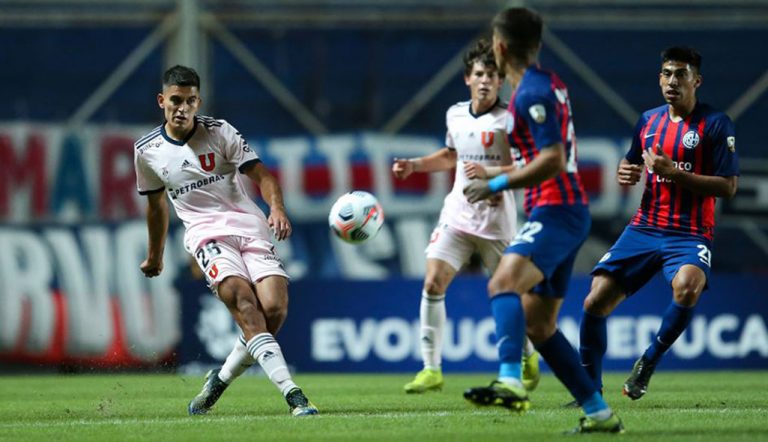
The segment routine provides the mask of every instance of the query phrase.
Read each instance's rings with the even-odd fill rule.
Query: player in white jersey
[[[475,252],[479,254],[487,270],[493,272],[507,246],[516,233],[516,209],[513,192],[500,192],[495,199],[471,204],[463,194],[463,189],[471,179],[492,177],[513,168],[510,149],[506,136],[507,113],[506,104],[500,102],[498,95],[503,79],[496,67],[490,43],[482,38],[464,57],[464,80],[470,91],[472,100],[451,105],[446,114],[446,147],[424,157],[408,159],[395,159],[392,169],[397,178],[403,179],[415,172],[432,172],[456,169],[453,188],[445,199],[439,220],[426,250],[427,266],[420,306],[420,344],[424,368],[403,389],[409,394],[441,389],[444,383],[441,367],[442,342],[446,319],[445,294],[454,277]],[[526,387],[533,390],[539,382],[538,355],[528,342],[523,358]]]
[[[168,196],[185,227],[185,249],[195,257],[212,290],[227,307],[243,333],[222,367],[208,373],[202,391],[189,403],[188,412],[194,414],[206,414],[232,381],[256,361],[285,398],[293,415],[298,416],[317,414],[317,410],[293,381],[279,346],[274,337],[286,317],[288,300],[287,285],[288,277],[271,241],[270,232],[280,241],[291,234],[291,224],[285,212],[281,190],[277,181],[269,172],[236,129],[225,121],[196,115],[201,103],[199,92],[200,80],[195,70],[176,65],[163,73],[163,91],[156,97],[165,117],[165,123],[136,142],[135,163],[138,191],[148,199],[147,222],[149,235],[148,258],[139,267],[148,278],[159,275],[163,268],[163,253],[169,220]],[[267,218],[247,194],[237,173],[245,175],[257,184],[271,210]]]

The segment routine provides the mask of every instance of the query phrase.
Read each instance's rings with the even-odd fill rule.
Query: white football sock
[[[532,354],[536,352],[535,348],[530,340],[526,337],[524,344],[523,351],[523,355],[527,357],[532,355]]]
[[[435,370],[439,370],[441,366],[441,355],[443,336],[446,320],[445,294],[434,296],[428,295],[426,291],[422,291],[422,296],[420,306],[420,319],[421,329],[420,344],[424,367]]]
[[[255,363],[255,361],[251,355],[247,352],[244,336],[241,334],[236,341],[235,345],[222,366],[218,375],[219,379],[228,385]]]
[[[285,396],[288,392],[297,387],[295,383],[293,382],[279,345],[271,334],[267,333],[262,333],[253,337],[247,342],[246,347],[251,356],[258,362],[270,380],[280,391]]]

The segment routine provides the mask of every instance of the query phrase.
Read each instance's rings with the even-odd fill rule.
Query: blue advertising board
[[[420,369],[418,315],[422,281],[410,279],[391,279],[382,281],[316,280],[302,279],[290,285],[291,304],[288,318],[278,337],[288,361],[296,370],[304,372],[410,372]],[[768,330],[765,323],[768,310],[768,278],[715,274],[696,309],[692,324],[669,352],[659,369],[768,369]],[[480,372],[497,370],[494,325],[485,289],[487,280],[481,277],[458,277],[450,287],[447,298],[448,323],[443,354],[443,369],[450,372]],[[651,341],[661,321],[661,315],[671,300],[671,290],[663,279],[655,278],[642,290],[619,306],[608,321],[608,347],[604,366],[605,370],[628,370]],[[218,364],[229,352],[238,332],[222,304],[207,292],[203,284],[191,284],[181,288],[183,301],[183,338],[180,353],[182,366],[190,364]],[[577,346],[581,304],[590,286],[590,277],[580,276],[573,279],[559,319],[559,326],[573,344]]]

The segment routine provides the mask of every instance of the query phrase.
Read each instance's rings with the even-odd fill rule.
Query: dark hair
[[[686,63],[695,68],[697,73],[701,71],[702,56],[694,49],[686,46],[674,46],[666,49],[661,53],[661,60],[662,64],[669,61],[674,61]]]
[[[499,12],[494,18],[491,25],[493,30],[499,34],[508,44],[510,54],[521,60],[525,60],[538,49],[541,42],[543,23],[541,16],[533,10],[526,8],[517,7],[505,9]]]
[[[163,77],[163,86],[166,87],[174,85],[183,87],[190,86],[188,87],[194,86],[200,89],[200,79],[197,73],[194,69],[185,66],[175,65],[164,72]]]
[[[480,38],[471,49],[466,52],[463,57],[464,67],[464,75],[468,77],[471,73],[475,62],[483,64],[487,68],[491,68],[498,70],[494,56],[491,42],[485,38]]]

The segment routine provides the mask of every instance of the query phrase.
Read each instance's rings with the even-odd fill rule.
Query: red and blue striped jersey
[[[507,127],[508,138],[518,165],[523,167],[534,159],[543,149],[556,143],[562,143],[565,149],[566,169],[557,176],[525,189],[524,207],[527,214],[535,207],[551,205],[588,205],[588,199],[577,170],[577,151],[571,107],[567,88],[555,73],[544,70],[536,66],[531,66],[526,71],[510,101],[509,108],[510,115]]]
[[[727,177],[739,175],[738,158],[735,149],[735,131],[734,124],[727,115],[699,102],[690,115],[678,122],[671,121],[667,104],[645,112],[637,123],[630,148],[625,157],[632,164],[643,164],[642,153],[644,149],[660,149],[672,159],[676,168],[695,174]],[[640,206],[629,224],[637,226],[648,226],[700,235],[713,240],[715,197],[700,195],[646,170],[647,174],[645,187]]]

